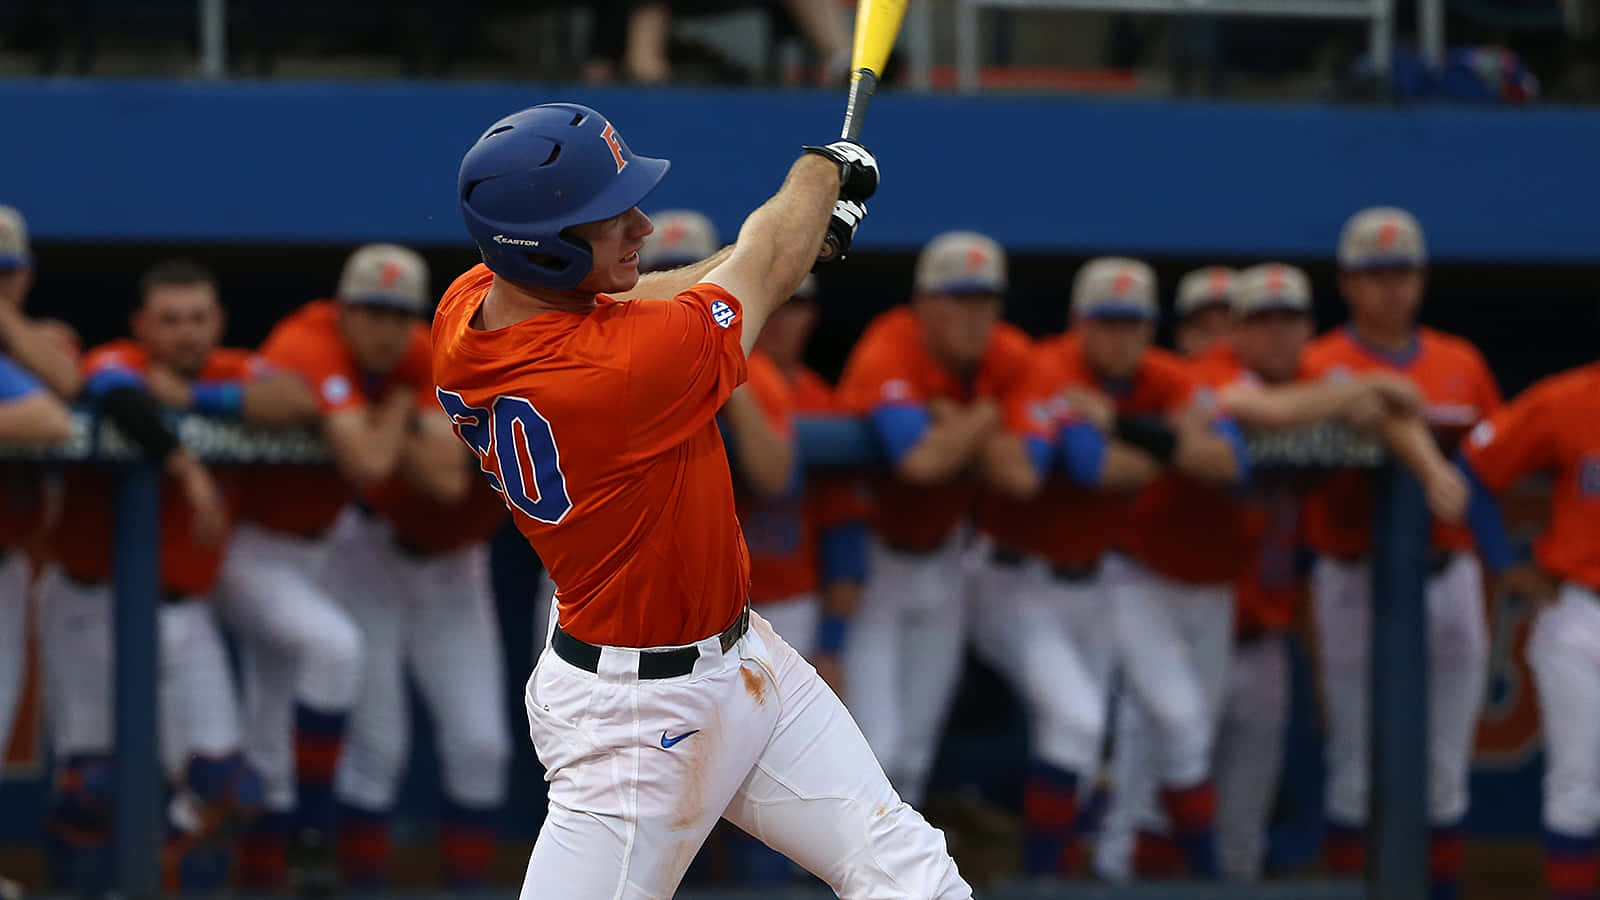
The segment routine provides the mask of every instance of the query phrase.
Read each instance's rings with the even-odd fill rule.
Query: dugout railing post
[[[157,732],[158,605],[160,601],[160,473],[154,463],[139,461],[122,466],[116,497],[114,555],[115,665],[113,857],[116,892],[128,900],[144,900],[160,895],[160,855],[164,835]]]

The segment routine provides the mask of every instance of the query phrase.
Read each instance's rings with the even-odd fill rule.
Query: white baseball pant
[[[558,607],[555,598],[557,589],[547,571],[541,574],[534,600],[534,612],[533,619],[535,630],[533,652],[533,658],[537,660],[539,656],[550,643],[557,620]]]
[[[816,649],[822,611],[820,596],[813,592],[753,605],[752,608],[763,616],[777,633],[805,659],[810,660]]]
[[[236,526],[217,592],[219,613],[240,638],[243,675],[246,757],[262,778],[266,808],[285,812],[295,805],[294,706],[297,701],[318,712],[337,713],[350,709],[360,684],[363,644],[360,631],[330,592],[326,584],[329,543],[275,532],[247,522]]]
[[[85,585],[52,568],[40,581],[41,641],[52,744],[57,757],[112,754],[115,750],[113,673],[115,665],[113,590],[109,584]],[[223,640],[211,608],[203,599],[189,598],[158,607],[158,742],[163,768],[174,779],[182,776],[190,756],[222,757],[240,750],[241,733],[234,681]]]
[[[1540,612],[1527,649],[1528,659],[1537,683],[1547,753],[1543,805],[1543,823],[1548,830],[1571,837],[1589,837],[1600,829],[1600,715],[1600,627],[1600,596],[1590,589],[1570,583],[1563,586],[1554,604]]]
[[[27,616],[29,564],[26,554],[15,548],[0,548],[0,758],[8,745],[11,727],[24,681],[28,626]]]
[[[363,633],[365,650],[362,681],[335,777],[335,791],[342,801],[366,810],[381,811],[393,808],[410,749],[410,720],[404,676],[409,669],[433,720],[446,795],[461,806],[478,809],[497,806],[505,800],[511,747],[509,729],[504,717],[503,656],[489,578],[487,544],[477,544],[446,554],[419,559],[399,551],[387,524],[351,510],[345,514],[332,537],[335,564],[330,567],[329,582]]]
[[[1455,825],[1467,811],[1469,769],[1477,721],[1486,688],[1488,653],[1482,575],[1477,559],[1465,552],[1454,554],[1443,570],[1427,579],[1425,597],[1427,619],[1429,816],[1433,825]],[[1368,812],[1370,657],[1372,603],[1370,563],[1319,558],[1313,571],[1312,590],[1328,729],[1328,785],[1325,798],[1330,821],[1352,827],[1365,825]]]
[[[891,549],[874,536],[869,545],[870,571],[844,652],[843,666],[850,711],[900,795],[913,806],[921,805],[942,729],[962,667],[969,577],[964,530],[959,530],[945,544],[926,554],[910,555]]]
[[[1212,752],[1226,685],[1233,627],[1233,589],[1229,584],[1189,584],[1165,578],[1131,559],[1112,554],[1107,562],[1117,657],[1131,702],[1138,703],[1152,724],[1156,750],[1154,770],[1165,787],[1186,787],[1199,783],[1210,774]]]
[[[723,817],[824,880],[842,900],[960,900],[973,896],[947,852],[943,836],[897,796],[843,705],[811,667],[755,613],[748,633],[725,655],[716,636],[694,644],[700,654],[691,674],[673,679],[638,680],[638,650],[603,647],[597,674],[575,667],[547,650],[528,681],[527,700],[531,735],[550,782],[549,814],[534,847],[521,894],[522,900],[667,900],[715,823]]]
[[[1079,582],[1060,580],[1044,561],[1031,558],[1016,566],[984,561],[978,577],[977,610],[973,624],[974,645],[982,657],[1010,680],[1028,707],[1033,756],[1053,766],[1091,779],[1098,766],[1108,712],[1110,675],[1114,659],[1108,595],[1099,576]]]

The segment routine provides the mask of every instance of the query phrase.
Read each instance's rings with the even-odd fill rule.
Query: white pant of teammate
[[[1600,598],[1593,590],[1570,583],[1563,586],[1554,605],[1540,612],[1526,653],[1538,687],[1547,755],[1543,805],[1543,824],[1551,831],[1573,838],[1590,838],[1600,827],[1600,716],[1595,715],[1600,709]]]
[[[1427,579],[1425,594],[1427,623],[1429,815],[1432,825],[1455,825],[1467,811],[1469,767],[1478,716],[1486,687],[1488,643],[1481,570],[1474,556],[1457,552],[1443,570]],[[1312,587],[1328,725],[1328,784],[1326,800],[1329,820],[1351,828],[1366,824],[1368,812],[1370,657],[1372,602],[1370,564],[1319,558],[1313,573]]]
[[[219,613],[241,640],[247,758],[262,778],[266,809],[277,812],[291,810],[295,804],[294,707],[297,701],[323,714],[349,711],[360,684],[363,644],[361,633],[329,591],[326,583],[329,543],[325,540],[311,540],[267,530],[251,523],[240,523],[234,532],[217,594]]]
[[[340,800],[368,811],[392,809],[409,753],[410,719],[404,678],[409,669],[434,721],[446,795],[461,806],[480,810],[504,802],[511,746],[505,708],[502,653],[488,573],[487,544],[478,544],[432,558],[418,559],[400,552],[386,523],[350,510],[343,516],[332,538],[337,565],[329,572],[329,582],[366,638],[364,672],[334,784]]]
[[[1114,653],[1109,611],[1110,599],[1100,576],[1078,582],[1059,580],[1043,560],[1030,559],[1015,567],[986,561],[978,577],[978,613],[974,618],[974,644],[980,655],[1010,680],[1027,705],[1034,758],[1077,775],[1087,783],[1097,770],[1104,734]]]
[[[25,674],[24,668],[28,635],[27,620],[29,563],[26,554],[14,548],[0,548],[0,765],[2,763]]]
[[[638,680],[638,650],[603,648],[597,674],[572,666],[548,650],[542,655],[526,689],[531,735],[551,783],[548,816],[535,846],[521,894],[522,900],[664,900],[670,898],[713,824],[723,817],[824,880],[842,900],[960,900],[973,896],[948,854],[942,834],[896,795],[847,711],[812,668],[756,614],[752,614],[750,631],[725,655],[716,636],[697,643],[699,657],[691,674],[671,679]],[[680,736],[668,749],[661,746],[668,735]]]
[[[779,600],[754,605],[753,609],[761,614],[778,634],[805,659],[810,660],[816,649],[822,610],[820,596],[815,593],[806,593]]]
[[[914,806],[921,805],[948,707],[962,668],[969,573],[964,531],[959,530],[944,545],[926,554],[911,555],[892,550],[875,538],[870,543],[870,571],[844,652],[843,667],[850,710],[901,797]]]
[[[1287,647],[1283,635],[1270,634],[1234,647],[1229,667],[1222,716],[1214,747],[1212,769],[1217,798],[1216,826],[1219,861],[1225,877],[1252,882],[1260,878],[1266,846],[1266,833],[1279,780],[1289,705],[1289,673]],[[1154,736],[1149,722],[1138,703],[1125,702],[1118,709],[1114,757],[1112,801],[1096,848],[1095,871],[1102,877],[1119,883],[1132,877],[1132,860],[1138,831],[1166,834],[1170,826],[1158,800]]]
[[[58,759],[83,755],[107,755],[114,752],[114,686],[115,648],[112,586],[80,584],[52,567],[40,581],[41,642],[52,745]],[[241,738],[234,682],[221,635],[210,606],[203,599],[189,598],[158,607],[158,743],[163,767],[170,777],[181,777],[190,756],[220,757],[239,751]]]

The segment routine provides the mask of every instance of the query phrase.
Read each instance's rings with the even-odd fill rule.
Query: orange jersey
[[[1176,472],[1168,472],[1140,492],[1124,547],[1128,554],[1152,570],[1171,579],[1194,584],[1231,582],[1238,578],[1255,550],[1236,488],[1206,484]],[[1239,360],[1231,345],[1223,341],[1190,363],[1190,372],[1200,387],[1214,395],[1238,383],[1256,379]]]
[[[375,377],[363,374],[338,329],[338,307],[335,301],[325,300],[306,304],[274,327],[259,353],[274,370],[296,374],[305,380],[316,396],[323,415],[363,408],[381,399],[394,386],[404,386],[420,393],[432,388],[428,331],[420,322],[415,325],[400,363],[387,375]],[[263,468],[243,480],[239,515],[242,520],[254,522],[276,531],[310,537],[321,536],[332,527],[341,509],[355,496],[353,488],[332,466],[309,468]]]
[[[966,382],[943,366],[928,350],[920,323],[911,308],[902,306],[881,315],[870,324],[851,354],[837,392],[843,411],[869,416],[897,406],[921,407],[934,399],[945,399],[968,403],[981,397],[1001,401],[1027,381],[1033,344],[1026,335],[1012,325],[996,323],[973,380]],[[874,532],[889,544],[910,551],[928,551],[939,545],[972,510],[978,494],[977,480],[963,476],[943,485],[913,486],[892,477],[879,478],[875,486],[875,507],[868,521]]]
[[[111,578],[114,519],[115,475],[100,468],[75,465],[66,471],[63,513],[51,540],[52,555],[67,574],[82,583],[103,583]],[[209,594],[216,582],[227,542],[225,537],[213,545],[200,544],[191,533],[192,514],[179,484],[171,477],[163,477],[161,485],[160,561],[163,590],[182,595]],[[132,340],[120,339],[91,350],[83,359],[82,368],[87,379],[119,370],[138,375],[148,371],[150,361],[146,350]],[[220,348],[212,351],[195,379],[203,381],[246,380],[256,371],[253,353],[244,350]],[[227,473],[218,473],[218,481],[231,496],[234,484]]]
[[[1549,526],[1535,542],[1535,557],[1542,568],[1558,576],[1593,589],[1600,589],[1600,364],[1590,364],[1540,381],[1475,429],[1465,444],[1464,453],[1476,473],[1491,490],[1501,493],[1523,475],[1545,470],[1554,476]]]
[[[1364,345],[1350,328],[1340,328],[1312,342],[1303,359],[1308,378],[1337,378],[1364,372],[1389,372],[1407,377],[1417,385],[1427,402],[1426,416],[1429,424],[1448,446],[1501,405],[1501,395],[1488,366],[1477,349],[1463,339],[1419,327],[1412,351],[1396,358]],[[1369,553],[1376,511],[1374,485],[1370,472],[1345,471],[1336,473],[1310,495],[1307,507],[1307,536],[1310,546],[1319,553],[1342,558],[1362,557]],[[1452,550],[1472,549],[1472,536],[1467,526],[1434,522],[1433,543],[1436,548]]]
[[[759,604],[789,598],[814,591],[818,582],[815,538],[806,519],[803,491],[795,490],[780,498],[758,498],[742,493],[737,497],[741,523],[750,554],[751,600]],[[777,365],[765,354],[757,352],[748,358],[749,385],[770,426],[792,441],[794,404],[790,387]]]
[[[495,278],[480,264],[459,277],[441,300],[433,325],[434,371],[441,403],[513,512],[513,517],[559,586],[559,622],[575,638],[601,645],[640,647],[683,645],[720,633],[733,623],[748,598],[749,561],[736,516],[731,474],[714,415],[746,376],[740,303],[719,285],[699,284],[670,299],[617,301],[603,295],[585,312],[550,312],[489,332],[469,325]]]
[[[1061,477],[1050,478],[1036,499],[1024,505],[998,496],[987,496],[981,521],[987,533],[1001,544],[1041,555],[1054,564],[1075,567],[1095,565],[1107,549],[1122,544],[1131,525],[1138,494],[1131,492],[1107,492],[1084,487]],[[1196,384],[1185,363],[1174,354],[1155,348],[1147,349],[1132,380],[1118,389],[1110,390],[1091,369],[1077,337],[1071,332],[1040,342],[1034,397],[1055,398],[1071,387],[1105,391],[1113,398],[1119,415],[1173,414],[1193,402]],[[1036,418],[1017,411],[1008,416],[1011,429],[1030,435]],[[1053,400],[1054,407],[1065,407],[1059,400]],[[1050,427],[1065,423],[1055,420]]]

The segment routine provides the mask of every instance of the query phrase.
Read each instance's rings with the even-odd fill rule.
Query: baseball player
[[[1417,325],[1427,259],[1422,231],[1411,214],[1396,208],[1374,208],[1357,213],[1344,227],[1339,248],[1340,287],[1351,311],[1351,324],[1315,340],[1305,354],[1310,378],[1347,378],[1354,373],[1377,372],[1401,375],[1414,381],[1426,400],[1425,419],[1448,445],[1500,406],[1500,393],[1481,354],[1467,342]],[[1364,867],[1363,830],[1368,812],[1368,720],[1371,595],[1370,548],[1375,509],[1370,475],[1345,471],[1310,496],[1306,513],[1307,540],[1317,555],[1311,586],[1328,723],[1327,862],[1336,873],[1359,874]],[[1453,897],[1463,854],[1461,823],[1467,807],[1467,781],[1475,727],[1486,682],[1488,645],[1481,572],[1467,527],[1437,522],[1434,528],[1426,591],[1428,631],[1430,873],[1435,897]],[[1458,472],[1447,466],[1444,474],[1429,474],[1422,483],[1436,509],[1442,506],[1439,495],[1463,490]]]
[[[922,801],[950,698],[960,673],[967,628],[969,520],[979,489],[977,469],[984,444],[1000,423],[1000,403],[1027,381],[1031,343],[1020,330],[999,321],[1006,281],[1006,260],[1001,246],[981,234],[959,231],[936,236],[917,257],[912,302],[880,315],[865,331],[851,354],[839,386],[840,405],[848,412],[867,415],[891,463],[891,472],[876,483],[875,507],[871,516],[870,573],[843,657],[849,704],[903,799],[915,805]]]
[[[76,396],[79,380],[74,350],[55,340],[32,340],[39,327],[23,313],[23,305],[32,277],[32,259],[24,221],[14,209],[0,205],[0,439],[10,443],[53,443],[66,440],[71,435],[71,421],[61,400]],[[4,485],[4,502],[0,506],[0,749],[6,746],[24,675],[29,564],[22,546],[42,528],[42,504],[38,467],[0,463],[0,480]]]
[[[364,505],[347,509],[332,538],[337,564],[330,568],[330,583],[362,631],[366,650],[362,680],[334,783],[341,805],[339,851],[345,886],[372,891],[387,885],[392,853],[389,826],[409,750],[410,718],[405,684],[409,673],[430,713],[443,770],[444,794],[440,818],[439,845],[446,883],[455,888],[481,887],[494,851],[496,813],[505,800],[511,744],[504,711],[503,658],[488,569],[488,541],[505,519],[505,503],[482,479],[474,477],[448,419],[441,414],[430,384],[396,476],[367,492]]]
[[[1196,359],[1229,334],[1232,322],[1231,293],[1236,272],[1224,266],[1208,266],[1185,274],[1179,281],[1174,307],[1177,320],[1175,331],[1175,346],[1179,354],[1187,359]]]
[[[130,321],[132,335],[91,350],[84,357],[85,394],[134,441],[165,465],[160,543],[163,602],[158,615],[160,748],[165,773],[182,792],[183,813],[166,855],[170,881],[192,890],[219,890],[226,867],[218,863],[216,846],[203,847],[221,826],[253,816],[261,804],[261,783],[243,760],[236,695],[224,645],[208,600],[221,566],[232,511],[216,479],[181,446],[161,418],[158,404],[263,424],[283,423],[313,410],[308,391],[292,379],[259,374],[250,352],[219,347],[225,319],[214,279],[204,268],[183,259],[153,265],[141,279],[139,304]],[[73,858],[74,889],[93,890],[109,827],[109,773],[114,753],[112,679],[114,660],[112,567],[114,474],[76,466],[67,473],[62,516],[50,542],[53,559],[39,585],[42,645],[57,775],[51,828]]]
[[[655,229],[646,239],[640,251],[640,273],[649,273],[698,263],[712,256],[721,246],[715,227],[707,217],[698,212],[686,210],[668,210],[650,216]]]
[[[336,299],[316,301],[297,310],[274,328],[259,352],[268,363],[305,381],[316,397],[321,432],[334,456],[334,466],[320,469],[267,469],[243,479],[238,523],[219,584],[218,610],[241,638],[247,756],[263,777],[267,813],[241,846],[240,882],[264,890],[282,885],[293,840],[295,879],[304,890],[328,891],[336,875],[331,840],[336,807],[332,783],[349,712],[356,699],[362,672],[362,634],[327,586],[330,534],[342,510],[357,492],[386,480],[395,473],[416,414],[417,395],[431,383],[427,330],[418,319],[427,306],[425,269],[419,256],[403,247],[382,244],[360,247],[343,267]]]
[[[1473,429],[1459,460],[1475,485],[1470,520],[1486,564],[1503,575],[1501,585],[1542,603],[1526,653],[1537,684],[1546,748],[1543,812],[1546,883],[1553,900],[1590,900],[1600,889],[1600,739],[1593,712],[1600,700],[1600,676],[1593,647],[1600,638],[1600,564],[1593,535],[1597,521],[1595,500],[1600,476],[1600,367],[1591,364],[1542,380]],[[1503,492],[1524,476],[1537,472],[1553,475],[1551,520],[1534,547],[1535,564],[1516,564],[1490,491]]]
[[[1267,819],[1276,787],[1287,708],[1287,662],[1281,632],[1293,621],[1300,545],[1300,490],[1292,481],[1269,475],[1228,496],[1204,496],[1199,486],[1166,479],[1144,494],[1126,546],[1158,572],[1207,573],[1213,585],[1231,581],[1238,605],[1225,681],[1205,687],[1220,694],[1216,744],[1211,756],[1217,793],[1217,832],[1222,873],[1239,881],[1259,878]],[[1313,332],[1309,280],[1295,267],[1271,263],[1247,269],[1231,284],[1231,323],[1223,337],[1194,359],[1192,371],[1224,416],[1253,429],[1283,428],[1337,419],[1368,428],[1381,418],[1397,433],[1403,431],[1429,454],[1417,464],[1420,471],[1448,469],[1448,462],[1433,447],[1419,416],[1422,404],[1410,384],[1380,373],[1339,381],[1303,382],[1302,352]],[[1131,828],[1141,828],[1134,859],[1158,862],[1166,824],[1156,808],[1151,768],[1156,738],[1148,713],[1136,702],[1120,710],[1114,765],[1116,789],[1108,818],[1103,871],[1121,876],[1127,861],[1108,855],[1128,847]],[[1199,522],[1193,511],[1204,509],[1205,519]],[[1193,583],[1194,574],[1175,576]]]
[[[551,783],[549,809],[523,884],[523,900],[559,893],[573,899],[670,897],[713,823],[724,817],[820,877],[841,897],[970,898],[937,832],[896,795],[837,697],[759,615],[747,611],[748,563],[715,414],[746,374],[746,357],[770,311],[789,296],[815,261],[826,228],[847,248],[877,180],[877,164],[863,148],[845,141],[805,151],[776,195],[747,218],[735,244],[697,265],[639,278],[636,254],[652,225],[636,206],[665,174],[668,162],[634,155],[611,123],[591,108],[547,103],[512,115],[492,126],[462,160],[459,183],[463,215],[486,261],[458,278],[440,304],[434,327],[434,369],[440,401],[558,584],[559,623],[527,686],[531,733]]]

